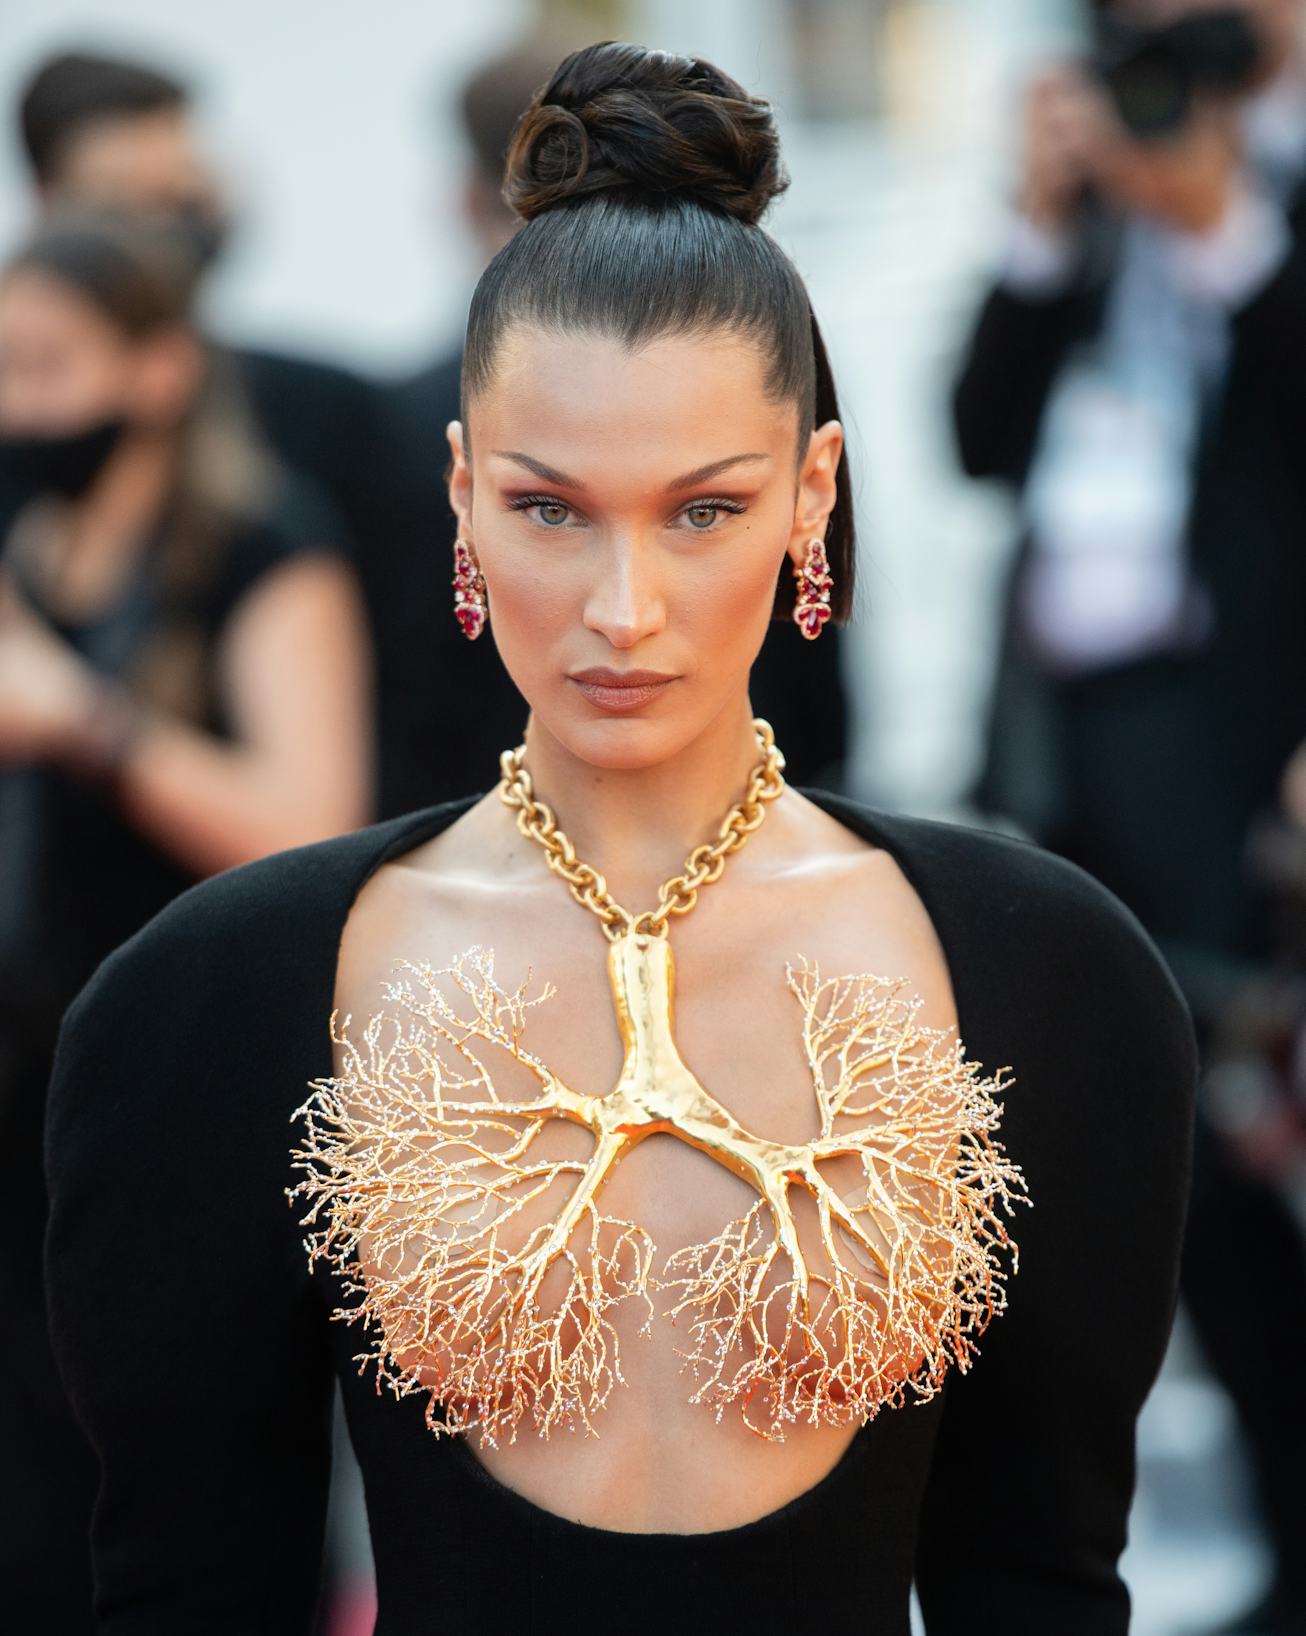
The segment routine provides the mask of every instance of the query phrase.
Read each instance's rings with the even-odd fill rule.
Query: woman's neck
[[[746,694],[675,756],[647,767],[632,770],[599,768],[575,756],[532,715],[527,725],[525,762],[536,797],[548,804],[581,859],[603,874],[614,898],[633,913],[653,907],[660,883],[678,872],[691,848],[715,838],[722,818],[745,793],[748,777],[761,755]]]

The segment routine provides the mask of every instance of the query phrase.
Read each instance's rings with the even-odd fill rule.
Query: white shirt
[[[1245,131],[1249,168],[1235,187],[1222,220],[1204,233],[1186,232],[1138,215],[1127,219],[1099,333],[1068,358],[1051,391],[1024,494],[1033,548],[1019,608],[1024,635],[1049,671],[1081,673],[1154,652],[1199,646],[1211,629],[1212,607],[1187,564],[1186,533],[1201,409],[1224,375],[1229,347],[1229,316],[1259,293],[1285,259],[1292,241],[1281,201],[1306,163],[1306,86],[1294,76],[1290,86],[1277,82],[1247,104]],[[1066,291],[1078,268],[1079,245],[1073,232],[1051,233],[1019,215],[1012,223],[999,282],[1025,299],[1047,299]]]

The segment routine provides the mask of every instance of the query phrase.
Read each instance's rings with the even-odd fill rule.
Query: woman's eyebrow
[[[585,485],[579,481],[556,469],[521,452],[495,449],[491,451],[493,455],[516,463],[545,481],[564,487],[576,489],[583,489]]]
[[[706,464],[672,480],[667,486],[668,492],[693,487],[721,474],[733,466],[746,463],[768,461],[771,457],[764,453],[744,453]],[[514,462],[546,482],[580,491],[586,487],[582,482],[522,452],[496,449],[491,451],[495,456]]]
[[[747,453],[729,457],[697,468],[674,480],[668,486],[668,490],[677,490],[696,486],[717,476],[735,465],[768,461],[771,457],[764,453]]]

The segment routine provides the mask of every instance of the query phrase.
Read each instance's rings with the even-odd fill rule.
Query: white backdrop
[[[513,34],[529,12],[524,0],[478,0],[470,6],[406,0],[112,0],[5,0],[0,6],[0,98],[6,124],[0,185],[0,246],[21,234],[29,207],[13,112],[18,87],[42,55],[74,43],[135,52],[194,79],[210,143],[235,189],[241,229],[208,297],[215,327],[368,366],[399,369],[418,362],[453,324],[474,266],[461,232],[451,230],[461,152],[448,97],[471,67]]]

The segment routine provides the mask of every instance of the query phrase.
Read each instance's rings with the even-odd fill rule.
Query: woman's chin
[[[651,712],[596,716],[589,720],[568,724],[569,730],[563,742],[572,753],[592,766],[609,770],[633,771],[660,763],[676,753],[691,735],[672,721],[656,719]]]
[[[584,716],[570,710],[562,719],[550,719],[535,709],[531,718],[570,755],[596,769],[616,771],[638,771],[670,759],[695,738],[694,727],[678,715],[674,717],[651,709],[608,714],[586,706]]]

